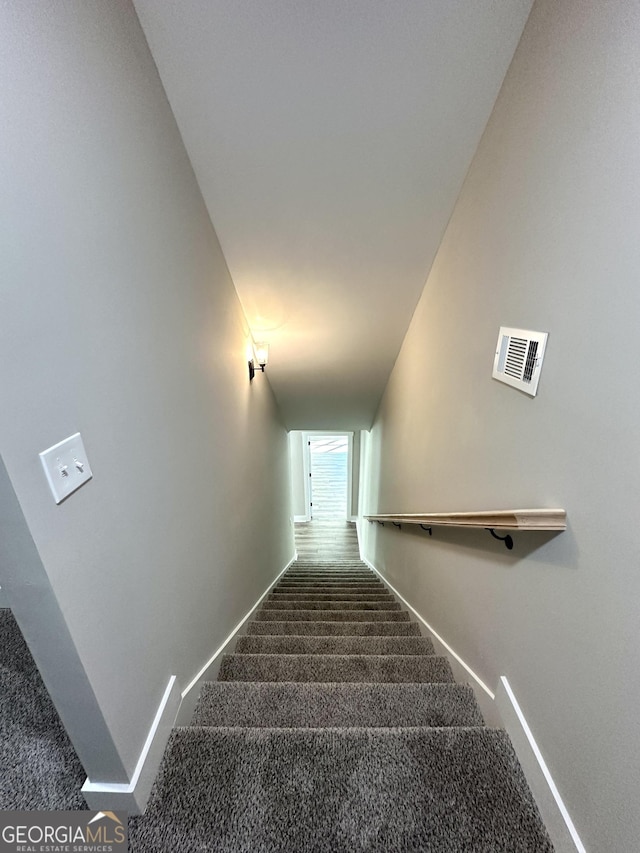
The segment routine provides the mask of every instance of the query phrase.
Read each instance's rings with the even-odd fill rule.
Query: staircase
[[[131,849],[139,853],[211,851],[218,853],[308,853],[431,851],[435,853],[548,853],[553,849],[506,733],[485,726],[470,686],[456,684],[446,658],[436,656],[430,640],[363,562],[346,561],[329,564],[297,562],[288,570],[260,608],[233,653],[223,656],[218,681],[205,683],[190,726],[174,729],[145,816],[130,820]]]

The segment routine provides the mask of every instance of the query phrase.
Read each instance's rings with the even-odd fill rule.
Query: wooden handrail
[[[407,513],[368,515],[364,517],[370,521],[383,521],[442,526],[489,528],[515,530],[566,530],[566,511],[562,509],[513,509],[506,510],[442,513]]]
[[[487,529],[495,538],[505,542],[507,549],[513,548],[513,541],[510,535],[502,537],[495,534],[495,530],[562,531],[566,529],[566,511],[562,509],[543,509],[538,508],[447,513],[401,513],[366,515],[365,520],[382,523],[389,522],[399,527],[402,523],[419,525],[431,532],[432,526],[440,526]]]

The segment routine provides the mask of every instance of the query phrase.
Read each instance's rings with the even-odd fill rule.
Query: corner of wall
[[[156,713],[130,782],[126,783],[93,782],[88,778],[82,788],[83,795],[90,808],[98,810],[122,810],[131,815],[140,814],[144,812],[167,743],[181,703],[181,691],[175,675],[170,678]]]

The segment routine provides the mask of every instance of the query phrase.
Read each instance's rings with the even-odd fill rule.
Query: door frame
[[[312,520],[311,501],[312,495],[310,485],[311,466],[310,449],[310,437],[346,436],[348,442],[347,453],[347,484],[346,505],[347,509],[345,521],[354,521],[358,518],[352,514],[353,504],[353,454],[354,432],[346,430],[310,430],[302,431],[303,449],[303,467],[305,511],[305,521]]]

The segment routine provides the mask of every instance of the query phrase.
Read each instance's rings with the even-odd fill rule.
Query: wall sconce
[[[268,359],[269,347],[268,343],[262,342],[254,344],[254,355],[248,362],[249,374],[250,382],[253,378],[257,370],[264,372]]]

